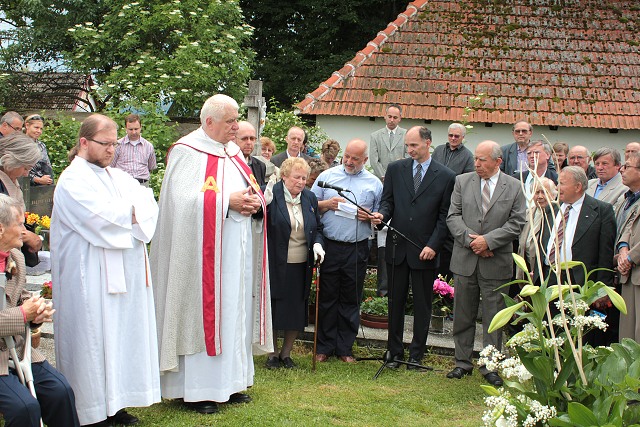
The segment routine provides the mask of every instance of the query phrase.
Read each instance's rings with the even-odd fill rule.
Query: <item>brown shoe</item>
[[[328,360],[328,356],[325,354],[316,354],[315,358],[316,362],[325,362]]]
[[[345,356],[339,356],[339,358],[342,362],[349,363],[355,363],[356,361],[357,360],[353,357],[348,355],[343,355]]]

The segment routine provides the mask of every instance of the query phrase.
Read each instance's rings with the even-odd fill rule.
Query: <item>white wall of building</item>
[[[622,154],[627,143],[634,141],[640,142],[640,130],[620,130],[616,133],[611,133],[605,129],[577,128],[560,128],[556,131],[550,130],[548,126],[533,126],[533,139],[543,139],[542,134],[553,144],[560,141],[565,142],[570,146],[579,145],[584,145],[591,151],[606,146],[618,149]],[[351,139],[359,138],[369,142],[371,133],[385,126],[384,118],[376,118],[374,122],[367,118],[343,116],[317,116],[317,125],[327,133],[329,137],[338,141],[343,149]],[[472,123],[473,129],[467,132],[466,145],[473,151],[479,142],[489,139],[497,142],[501,145],[513,142],[511,130],[513,126],[495,124],[491,127],[487,127],[482,123]],[[400,126],[408,129],[414,126],[425,126],[432,131],[432,148],[436,146],[447,142],[447,133],[449,122],[436,122],[426,123],[422,120],[403,119]]]

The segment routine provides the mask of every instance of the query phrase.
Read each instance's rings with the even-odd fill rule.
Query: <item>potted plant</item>
[[[43,245],[42,250],[49,250],[49,232],[51,221],[50,217],[46,215],[41,216],[35,213],[29,212],[25,212],[25,227],[36,234],[42,236],[43,241]]]
[[[444,321],[452,312],[453,308],[454,294],[453,279],[447,280],[446,276],[444,277],[438,274],[438,278],[434,280],[433,287],[432,312],[431,327],[432,332],[437,333],[445,333],[444,325]]]
[[[382,297],[372,296],[367,298],[362,302],[360,307],[361,311],[361,325],[373,328],[384,329],[388,328],[388,297]]]

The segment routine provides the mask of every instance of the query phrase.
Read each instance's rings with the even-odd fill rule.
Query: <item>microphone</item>
[[[323,188],[332,189],[338,192],[350,192],[350,190],[339,187],[328,183],[324,181],[318,181],[317,183],[319,187]]]

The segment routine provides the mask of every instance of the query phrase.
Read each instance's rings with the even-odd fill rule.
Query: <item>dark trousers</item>
[[[52,367],[48,362],[32,363],[32,369],[37,400],[31,395],[27,387],[21,384],[15,372],[11,369],[8,376],[0,376],[0,412],[4,417],[6,427],[39,427],[41,417],[46,425],[50,427],[74,427],[80,425],[75,408],[75,398],[71,387],[64,376]]]
[[[392,356],[402,358],[404,353],[403,346],[404,316],[409,287],[409,277],[411,277],[411,287],[413,292],[414,314],[413,337],[409,347],[409,354],[410,358],[421,361],[424,356],[432,310],[432,294],[435,271],[431,269],[423,269],[417,270],[411,269],[406,260],[395,266],[388,264],[389,281],[391,285],[389,293],[389,320],[388,349]]]
[[[318,301],[319,319],[317,343],[317,353],[321,354],[341,356],[352,355],[352,346],[356,338],[359,326],[359,310],[369,251],[368,240],[348,244],[325,239],[325,258],[320,270],[320,289]]]

